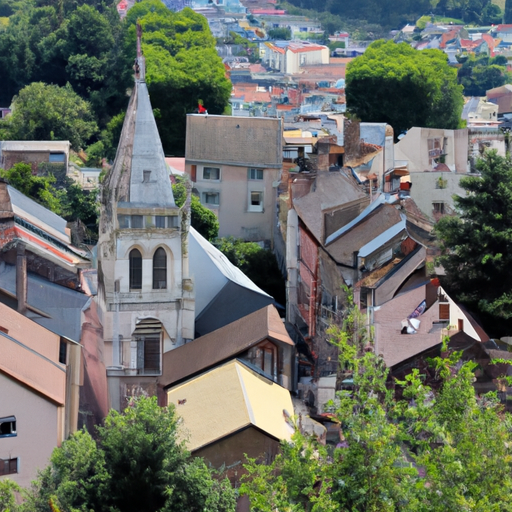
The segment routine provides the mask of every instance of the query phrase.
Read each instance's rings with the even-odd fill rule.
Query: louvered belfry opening
[[[153,259],[153,289],[167,289],[167,258],[166,253],[164,249],[160,247],[155,252]]]
[[[160,321],[153,319],[143,319],[138,324],[132,336],[137,342],[137,369],[139,374],[161,374],[161,353],[162,325]]]

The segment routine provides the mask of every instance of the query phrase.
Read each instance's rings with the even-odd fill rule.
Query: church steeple
[[[141,29],[137,26],[137,56],[134,66],[134,87],[126,114],[115,160],[102,185],[100,232],[98,244],[98,301],[103,312],[103,329],[109,386],[113,408],[120,410],[125,406],[125,397],[141,389],[148,394],[154,394],[162,368],[162,354],[194,337],[195,304],[193,283],[188,274],[188,247],[189,213],[186,207],[180,209],[175,204],[162,146],[155,121],[145,80],[145,64],[141,49]]]
[[[117,190],[116,199],[123,207],[154,208],[174,208],[175,204],[163,149],[153,112],[145,79],[145,60],[141,50],[141,27],[137,24],[137,56],[134,67],[135,76],[134,87],[125,118],[117,152],[113,167],[105,181],[105,186]]]

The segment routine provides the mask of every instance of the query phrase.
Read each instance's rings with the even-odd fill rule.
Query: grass
[[[440,16],[435,15],[434,18],[434,23],[445,23],[447,24],[451,22],[456,25],[463,25],[465,24],[463,20],[452,18]],[[416,25],[420,30],[424,29],[427,23],[431,21],[431,17],[428,15],[424,15],[417,20]]]
[[[503,13],[505,6],[505,4],[506,0],[492,0],[492,3],[499,6]]]

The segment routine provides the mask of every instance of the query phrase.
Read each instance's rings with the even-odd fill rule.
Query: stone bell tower
[[[162,371],[162,354],[194,338],[194,294],[188,268],[188,231],[190,223],[189,201],[180,209],[175,204],[170,179],[145,80],[145,60],[141,51],[141,28],[137,25],[137,56],[134,66],[135,77],[133,90],[126,114],[114,164],[104,180],[101,197],[100,235],[98,245],[98,300],[103,314],[104,346],[111,407],[119,410],[125,407],[128,397],[141,394],[158,395],[158,377]]]

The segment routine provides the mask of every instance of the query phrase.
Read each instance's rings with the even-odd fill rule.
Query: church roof
[[[139,57],[138,61],[141,68],[140,74],[136,75],[135,84],[126,114],[114,164],[104,184],[112,190],[117,189],[117,199],[122,207],[149,208],[176,208],[175,204],[163,149],[153,112],[146,83],[144,77],[144,57]]]

